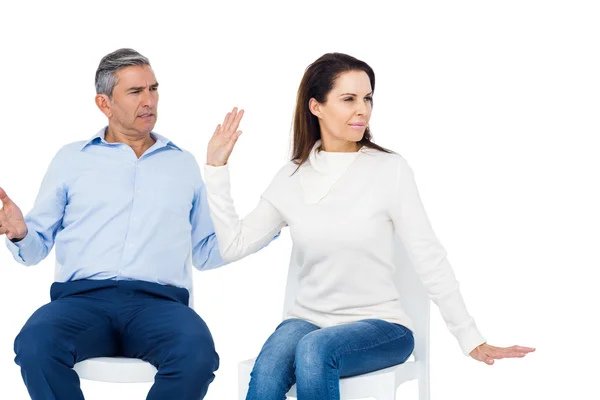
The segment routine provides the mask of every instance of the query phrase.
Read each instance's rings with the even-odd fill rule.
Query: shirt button
[[[136,193],[140,194],[138,193],[141,193],[141,189],[138,189],[137,188]]]

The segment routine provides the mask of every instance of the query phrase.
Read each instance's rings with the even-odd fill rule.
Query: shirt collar
[[[97,144],[101,142],[107,143],[104,138],[108,127],[104,127],[82,145],[81,150],[85,149],[89,145]],[[180,148],[167,138],[154,132],[149,133],[156,141],[159,147],[164,147],[166,146],[182,151]]]

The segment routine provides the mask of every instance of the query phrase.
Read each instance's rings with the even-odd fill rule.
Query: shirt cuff
[[[35,237],[34,236],[38,234],[28,227],[28,231],[25,237],[21,240],[17,242],[13,242],[6,237],[6,244],[8,248],[11,252],[16,261],[20,263],[27,263],[26,259],[30,259],[33,257],[27,257],[32,253],[37,253],[39,250],[36,245]]]

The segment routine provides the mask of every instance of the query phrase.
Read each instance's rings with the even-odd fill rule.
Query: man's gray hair
[[[148,59],[133,49],[127,48],[122,48],[111,53],[103,57],[101,60],[95,75],[95,83],[96,93],[106,95],[112,100],[113,89],[117,85],[118,81],[116,73],[118,70],[129,66],[141,66],[146,65],[150,66],[150,63]]]

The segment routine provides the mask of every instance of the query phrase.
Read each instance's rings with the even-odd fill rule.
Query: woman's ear
[[[321,117],[320,103],[316,100],[317,99],[312,98],[309,101],[309,109],[313,115],[314,115],[318,118]]]

